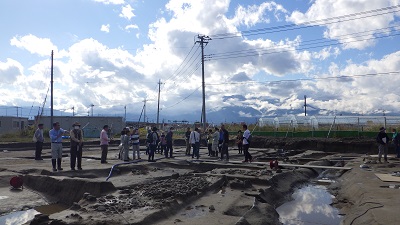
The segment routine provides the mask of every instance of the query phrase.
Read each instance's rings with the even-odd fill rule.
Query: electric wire
[[[363,34],[373,32],[372,34],[378,35],[379,34],[386,34],[388,29],[395,29],[400,27],[400,25],[396,25],[394,26],[390,26],[388,27],[371,30],[360,32],[351,33],[347,34],[330,37],[331,39],[336,38],[349,39],[362,36],[361,34]],[[227,52],[219,53],[213,53],[206,55],[208,59],[211,56],[218,55],[216,56],[229,55],[243,53],[249,52],[248,53],[254,52],[267,51],[267,49],[265,48],[253,48],[251,49],[239,50]],[[317,38],[319,39],[314,39],[301,41],[301,46],[306,46],[314,44],[318,44],[328,42],[339,42],[335,40],[328,40],[327,42],[326,38]],[[274,47],[268,49],[271,49],[284,48],[281,46],[276,46]],[[358,41],[364,41],[362,40],[355,40]],[[377,31],[381,31],[382,32],[377,32]],[[341,44],[339,43],[334,43],[337,44]],[[286,46],[289,47],[289,45]]]
[[[357,42],[370,40],[377,39],[392,37],[400,35],[400,33],[396,33],[398,34],[394,34],[376,37],[368,38],[360,40],[356,40],[339,43],[325,44],[308,47],[302,48],[293,49],[272,51],[268,51],[269,49],[262,51],[258,53],[251,54],[249,53],[247,54],[245,53],[241,55],[239,54],[236,56],[226,56],[226,57],[215,55],[214,57],[212,56],[208,56],[209,61],[210,60],[220,60],[238,58],[254,56],[259,56],[278,53],[283,53],[302,50],[306,50],[331,46],[343,44],[347,44]]]
[[[254,84],[260,83],[261,84],[273,84],[287,82],[307,81],[320,80],[342,79],[345,78],[354,78],[367,77],[385,75],[391,75],[400,74],[400,71],[390,71],[392,72],[388,72],[370,73],[366,74],[346,75],[336,76],[320,77],[308,78],[288,79],[272,81],[254,81],[234,82],[213,83],[209,83],[206,85],[212,86],[225,85],[229,85],[229,84],[233,85]]]
[[[350,14],[335,17],[327,18],[311,21],[309,21],[297,24],[292,24],[270,27],[264,28],[238,32],[232,33],[228,33],[209,35],[213,40],[224,39],[228,38],[241,37],[240,34],[245,34],[244,36],[263,34],[275,32],[279,31],[279,32],[306,28],[324,25],[327,25],[335,23],[344,22],[353,20],[366,18],[376,16],[383,15],[400,11],[396,10],[387,12],[379,14],[371,15],[363,17],[358,17],[346,20],[339,20],[344,19],[348,17],[353,17],[372,13],[381,12],[388,10],[394,9],[400,7],[400,5],[395,5],[393,6],[385,7],[383,8],[366,11]],[[327,21],[327,23],[321,23]],[[330,22],[330,20],[334,20]]]

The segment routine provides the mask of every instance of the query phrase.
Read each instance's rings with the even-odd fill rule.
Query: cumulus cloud
[[[102,31],[108,33],[110,32],[110,25],[108,24],[104,25],[102,25],[100,29]]]
[[[116,5],[120,5],[125,3],[125,0],[93,0],[93,1],[102,3],[107,5],[109,4]]]
[[[367,12],[383,8],[394,5],[391,0],[376,1],[370,2],[371,1],[358,0],[350,2],[346,0],[316,0],[306,12],[294,11],[291,15],[287,17],[287,20],[299,24],[309,22],[313,25],[323,26],[327,29],[324,33],[325,38],[337,40],[341,43],[344,49],[354,48],[360,50],[376,44],[376,39],[373,38],[380,33],[394,22],[395,18],[395,13],[390,13],[386,14],[374,12],[367,13],[356,16],[347,16],[357,14],[361,12]],[[324,19],[331,18],[340,17],[344,16],[341,20],[333,19],[327,21]],[[390,33],[390,28],[383,32],[386,33]],[[388,10],[387,13],[394,10]],[[399,16],[398,11],[396,16]]]
[[[121,17],[129,20],[133,17],[135,17],[135,14],[133,12],[134,9],[130,6],[132,5],[126,4],[128,5],[122,6],[121,13],[118,15]]]
[[[50,39],[46,38],[41,38],[34,36],[36,35],[28,34],[30,35],[20,36],[16,36],[11,39],[10,44],[19,48],[24,49],[28,51],[32,54],[36,54],[40,56],[48,56],[51,52],[52,50],[57,51],[57,47],[52,43]]]
[[[7,86],[11,84],[16,80],[19,75],[23,74],[23,66],[18,62],[12,59],[7,59],[6,62],[1,62],[0,60],[0,80],[2,84],[6,84]]]
[[[235,26],[244,25],[248,27],[252,27],[258,23],[269,23],[270,21],[266,12],[270,12],[273,11],[275,16],[275,18],[279,18],[279,14],[280,12],[287,13],[287,12],[281,5],[277,4],[274,2],[264,2],[259,5],[251,5],[246,7],[241,5],[239,5],[236,9],[235,14],[232,19],[228,20]]]

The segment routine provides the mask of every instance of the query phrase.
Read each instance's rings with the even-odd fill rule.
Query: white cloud
[[[107,5],[110,4],[116,5],[120,5],[125,3],[125,0],[93,0],[93,1],[102,3]]]
[[[135,29],[139,29],[138,25],[134,24],[130,24],[130,25],[125,26],[125,30]]]
[[[8,58],[6,62],[1,62],[0,60],[0,80],[2,84],[6,84],[6,86],[10,85],[11,84],[15,81],[16,81],[17,77],[23,73],[23,66],[18,62],[12,59],[10,59]]]
[[[105,24],[107,25],[102,25],[100,30],[104,32],[109,33],[110,31],[110,24]]]
[[[241,5],[238,6],[235,12],[235,16],[231,19],[230,18],[231,23],[237,26],[244,24],[248,27],[251,27],[259,23],[269,23],[270,21],[268,17],[267,16],[267,12],[275,11],[275,18],[279,19],[279,12],[287,13],[287,12],[281,5],[277,4],[274,2],[265,2],[258,5],[252,5],[245,7]]]
[[[56,46],[52,43],[50,39],[46,38],[40,38],[35,36],[31,34],[23,36],[16,36],[11,39],[10,44],[19,48],[24,49],[28,51],[33,54],[36,54],[40,56],[46,56],[50,55],[50,54],[53,49],[56,53],[58,51]]]
[[[122,6],[121,13],[119,15],[120,17],[125,18],[129,20],[133,17],[135,17],[135,14],[133,12],[134,9],[128,4],[124,6]]]
[[[358,18],[356,17],[349,17],[342,19],[340,23],[335,20],[331,20],[328,22],[313,23],[327,28],[324,34],[325,38],[339,40],[342,44],[343,48],[348,49],[348,48],[363,49],[367,47],[375,45],[376,41],[374,37],[377,33],[382,32],[380,29],[389,27],[394,20],[395,14],[393,13],[386,14],[374,12],[376,13],[367,14],[359,16],[358,17],[366,16],[366,18],[344,21],[345,19]],[[346,0],[316,0],[308,10],[304,13],[295,10],[286,20],[299,24],[310,21],[315,21],[358,13],[383,8],[394,5],[392,0],[371,1],[359,0],[355,0],[350,2]],[[367,16],[369,15],[376,15],[378,14],[382,14],[378,16]],[[360,35],[361,32],[364,35]]]

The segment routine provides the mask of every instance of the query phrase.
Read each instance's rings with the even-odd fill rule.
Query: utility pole
[[[125,125],[126,123],[126,104],[124,107],[125,115],[124,113]]]
[[[159,114],[160,108],[159,110],[160,102],[160,92],[161,80],[159,80],[158,85],[159,85],[158,96],[158,100],[157,115],[157,127],[160,128],[159,125]]]
[[[51,56],[51,116],[50,123],[51,121],[50,128],[51,130],[53,127],[53,81],[54,83],[53,78],[53,51],[52,49]]]
[[[93,118],[93,109],[94,105],[93,104],[89,105],[91,106],[91,115]]]
[[[144,112],[143,116],[144,114],[143,118],[144,120],[143,121],[146,126],[146,118],[145,120],[146,116],[146,104],[147,100],[145,99],[143,101],[144,103],[143,113]]]
[[[73,118],[75,116],[74,109],[74,105],[71,109],[73,110]]]
[[[212,39],[207,36],[203,35],[198,35],[198,39],[200,39],[200,41],[196,41],[196,43],[200,43],[201,47],[201,51],[202,57],[201,59],[202,63],[202,102],[202,117],[203,128],[203,132],[205,132],[206,128],[206,117],[205,98],[205,87],[204,68],[204,43],[207,44],[209,40],[211,40]]]
[[[308,96],[304,95],[304,108],[305,112],[304,110],[305,116],[307,116],[307,109],[306,111],[307,107],[306,100],[307,97]]]

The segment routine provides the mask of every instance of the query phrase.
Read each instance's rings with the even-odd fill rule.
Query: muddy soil
[[[400,162],[392,156],[387,164],[374,164],[375,157],[365,157],[365,153],[374,153],[374,142],[364,149],[366,141],[352,140],[337,140],[337,143],[320,139],[301,140],[297,142],[292,139],[265,139],[254,143],[255,147],[249,150],[255,158],[255,163],[241,163],[243,157],[233,146],[230,150],[230,162],[218,161],[215,157],[209,156],[206,149],[202,147],[200,161],[185,155],[185,150],[175,142],[174,158],[166,159],[160,154],[156,154],[156,163],[139,160],[113,167],[114,164],[123,163],[116,158],[117,152],[116,145],[111,146],[108,156],[108,164],[100,164],[100,150],[98,146],[88,143],[84,149],[83,171],[71,171],[69,167],[68,148],[64,146],[63,171],[51,172],[50,149],[44,149],[43,161],[33,161],[33,147],[6,146],[7,150],[0,152],[0,198],[0,216],[15,211],[26,210],[53,203],[64,205],[67,209],[50,215],[40,214],[25,224],[191,224],[280,224],[278,215],[275,209],[290,199],[290,195],[299,185],[312,182],[322,177],[327,177],[336,181],[327,187],[335,197],[333,205],[344,215],[342,224],[396,224],[400,219],[400,214],[397,214],[399,189],[380,187],[391,185],[376,178],[375,173],[391,173],[400,170]],[[352,170],[328,170],[317,168],[280,167],[279,171],[270,169],[269,164],[270,159],[278,159],[281,164],[305,164],[352,167]],[[10,178],[18,175],[24,178],[24,189],[10,189],[9,183]],[[363,169],[359,166],[367,162],[369,168]],[[142,149],[142,160],[147,157]]]

